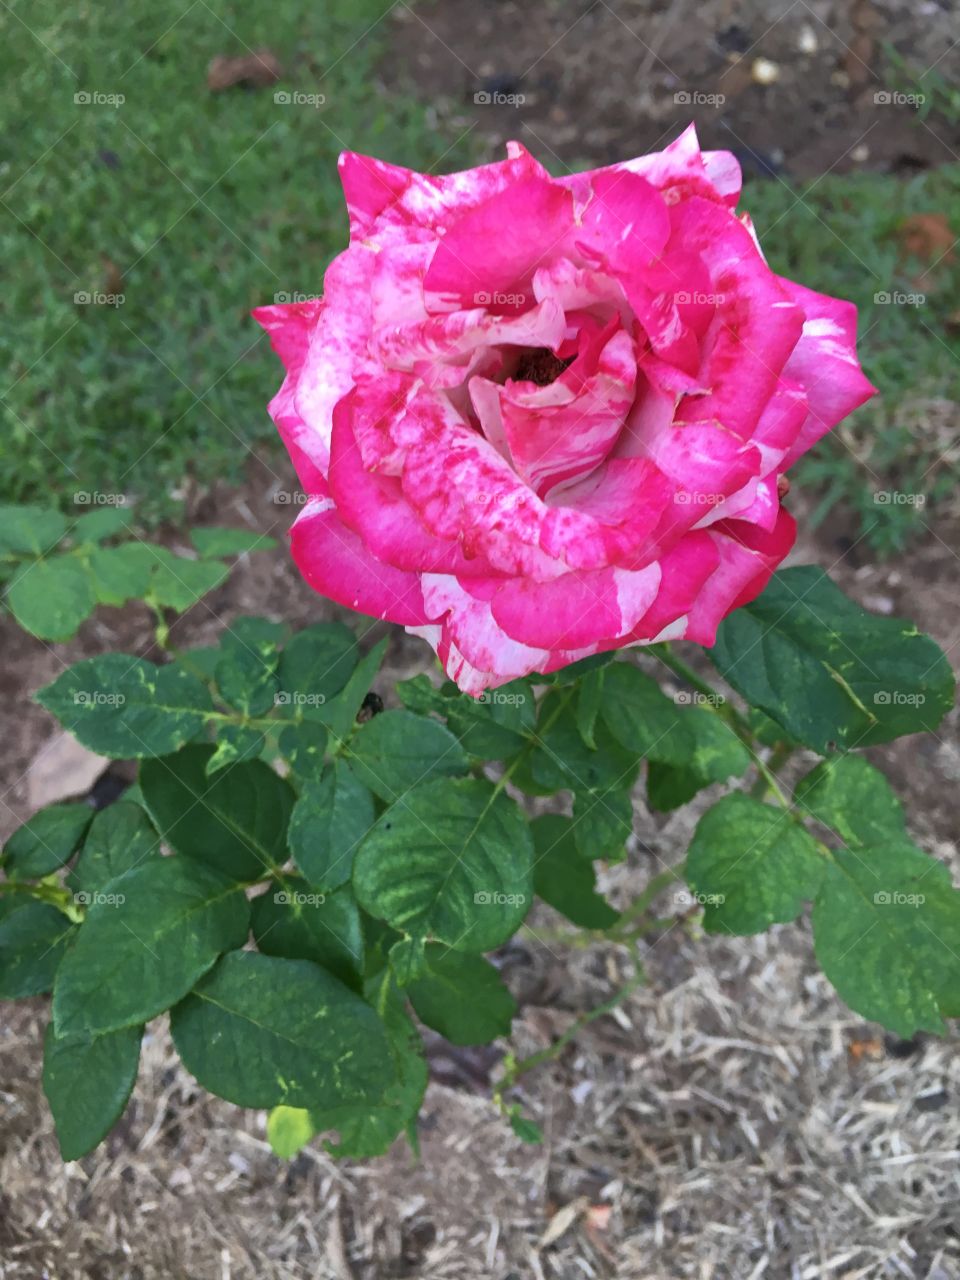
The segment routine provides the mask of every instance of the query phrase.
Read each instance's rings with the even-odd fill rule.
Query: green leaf
[[[235,881],[255,879],[287,861],[286,840],[287,826],[295,798],[291,786],[260,759],[237,764],[226,771],[209,777],[205,769],[213,751],[210,747],[196,745],[171,756],[145,762],[139,775],[145,805],[160,834],[176,852],[212,866]]]
[[[843,1000],[864,1017],[878,1021],[902,1037],[909,1038],[918,1030],[943,1031],[941,1016],[960,1017],[960,894],[953,887],[947,867],[895,835],[888,843],[857,851],[835,850],[813,909],[814,942],[818,961]]]
[[[53,804],[37,812],[10,837],[3,852],[9,861],[8,872],[18,879],[29,879],[42,877],[55,871],[69,861],[80,845],[93,817],[93,810],[83,802]]]
[[[354,884],[359,902],[368,912],[411,936],[436,938],[459,950],[480,952],[493,949],[509,938],[523,920],[531,901],[532,842],[527,824],[512,799],[483,779],[434,779],[414,788],[383,814],[358,850],[354,869]]]
[[[280,752],[286,760],[294,774],[305,781],[313,781],[319,779],[323,774],[328,743],[328,736],[326,728],[318,722],[305,720],[299,724],[284,727],[279,737],[278,743]]]
[[[652,759],[648,768],[647,786],[648,799],[652,808],[659,811],[668,811],[686,803],[704,787],[734,776],[740,776],[750,767],[751,754],[733,731],[716,714],[699,707],[690,707],[683,712],[683,724],[692,737],[692,750],[687,762],[682,766],[668,765]]]
[[[212,682],[215,677],[215,669],[220,657],[220,646],[202,646],[187,649],[179,652],[175,660],[179,664],[186,670],[206,682]]]
[[[315,964],[305,960],[282,959],[253,952],[236,951],[224,957],[171,1014],[173,1039],[187,1069],[207,1090],[240,1106],[266,1108],[281,1105],[320,1111],[346,1105],[376,1103],[396,1081],[396,1071],[384,1027],[376,1013],[361,998]]]
[[[585,856],[574,840],[578,824],[558,814],[543,814],[530,824],[535,847],[534,886],[537,895],[577,926],[589,929],[606,929],[618,919],[618,914],[596,890],[595,873],[590,856]]]
[[[426,970],[426,944],[422,937],[405,937],[397,940],[390,948],[388,958],[390,967],[400,987],[404,987],[423,976]]]
[[[311,884],[322,889],[334,888],[351,878],[356,850],[375,820],[374,799],[344,760],[338,758],[329,766],[320,780],[305,782],[291,815],[288,833],[288,847],[299,869]]]
[[[359,988],[364,966],[363,936],[357,904],[348,886],[327,894],[318,891],[306,881],[298,877],[286,876],[252,901],[252,929],[259,948],[265,954],[295,959],[311,960],[351,987]]]
[[[70,887],[78,892],[90,894],[103,890],[107,883],[151,858],[159,855],[159,837],[141,807],[124,799],[97,813],[91,824],[80,854],[69,880]]]
[[[0,553],[7,552],[28,555],[40,555],[56,544],[63,536],[67,528],[67,520],[59,511],[28,505],[0,504]]]
[[[192,529],[189,535],[191,541],[202,557],[228,557],[255,550],[264,550],[271,549],[277,545],[276,540],[253,530],[217,527],[206,527]]]
[[[427,974],[408,985],[407,992],[419,1019],[456,1045],[484,1044],[500,1036],[508,1035],[516,1012],[516,1002],[503,983],[497,969],[481,956],[468,955],[431,943],[426,950]]]
[[[345,740],[353,730],[356,716],[367,693],[379,670],[389,642],[386,636],[372,648],[358,663],[340,693],[316,708],[315,717],[321,720],[338,739]],[[342,673],[339,665],[332,665],[326,669],[328,678]],[[281,657],[281,678],[283,675],[283,657]]]
[[[412,787],[433,776],[454,776],[466,772],[469,766],[466,754],[453,734],[438,722],[404,710],[393,710],[377,715],[361,727],[350,743],[349,754],[351,766],[359,779],[375,794],[388,803],[395,801]]]
[[[567,695],[553,690],[541,702],[536,739],[537,745],[530,756],[530,767],[533,778],[538,785],[549,790],[570,789],[606,790],[611,789],[630,789],[640,768],[635,753],[625,750],[601,724],[597,726],[594,748],[588,747],[581,736],[573,703],[562,704],[561,700]]]
[[[56,972],[76,926],[57,908],[43,902],[29,901],[24,905],[18,906],[0,918],[0,999],[17,999],[46,993],[52,988]]]
[[[577,694],[576,723],[581,736],[586,745],[592,749],[596,749],[595,728],[601,705],[604,680],[604,669],[600,668],[589,672],[582,679]]]
[[[823,877],[825,864],[812,837],[783,810],[775,809],[738,791],[723,798],[700,818],[688,852],[686,877],[698,900],[705,904],[704,926],[708,931],[735,934],[759,933],[773,923],[793,921],[800,912],[803,901],[814,897]]]
[[[73,521],[69,531],[72,541],[78,545],[97,542],[125,530],[131,517],[131,512],[121,505],[105,505],[80,515]]]
[[[249,929],[249,909],[244,894],[219,875],[187,859],[163,857],[150,860],[110,882],[97,897],[57,973],[53,1005],[57,1034],[90,1036],[142,1024],[180,1000],[224,951],[244,944]]]
[[[617,656],[616,651],[606,651],[580,660],[547,676],[537,676],[538,681],[564,686],[575,684],[585,676],[610,664]]]
[[[307,1109],[279,1105],[270,1111],[267,1123],[267,1137],[273,1153],[282,1159],[291,1159],[312,1140],[316,1132]]]
[[[508,1117],[511,1128],[517,1138],[529,1145],[540,1145],[544,1140],[544,1135],[542,1130],[536,1122],[522,1115],[519,1106],[514,1105],[508,1112]]]
[[[177,555],[160,546],[156,551],[150,578],[149,594],[158,605],[172,608],[178,612],[184,612],[193,607],[201,597],[222,584],[229,575],[230,567],[217,560],[199,560]]]
[[[628,662],[619,661],[605,669],[601,705],[601,715],[611,733],[628,752],[664,763],[682,766],[687,762],[693,749],[693,739],[683,714],[674,701],[666,696],[655,681]]]
[[[92,582],[94,592],[99,603],[118,606],[130,599],[143,599],[149,590],[152,570],[162,549],[156,545],[137,541],[106,548],[96,547],[87,554],[81,553],[77,558],[84,564]]]
[[[77,1160],[97,1147],[122,1114],[130,1097],[138,1072],[142,1027],[131,1027],[87,1039],[58,1037],[52,1022],[47,1028],[44,1047],[43,1086],[54,1120],[63,1161]]]
[[[222,723],[217,729],[215,753],[206,761],[205,772],[209,778],[221,770],[239,763],[255,759],[261,755],[265,740],[264,734],[259,730],[242,725],[227,723]]]
[[[796,803],[818,821],[834,830],[844,841],[855,847],[884,844],[906,838],[904,815],[899,801],[890,788],[885,777],[861,756],[848,755],[835,757],[822,762],[798,782],[794,794]]]
[[[279,658],[278,640],[282,634],[282,628],[266,619],[250,617],[236,619],[222,639],[220,656],[215,669],[215,676],[220,696],[232,707],[248,717],[262,716],[274,710],[280,685],[276,675]]]
[[[730,615],[721,625],[711,657],[720,672],[739,693],[783,727],[792,737],[824,754],[836,745],[844,749],[885,742],[904,734],[935,729],[954,701],[955,685],[950,666],[938,646],[907,621],[870,615],[846,597],[818,567],[802,566],[779,571],[759,598]]]
[[[386,1031],[398,1081],[376,1102],[312,1113],[311,1118],[317,1132],[335,1129],[339,1132],[339,1145],[325,1140],[323,1148],[336,1157],[366,1159],[384,1154],[401,1131],[405,1130],[413,1148],[417,1151],[416,1120],[425,1092],[428,1074],[420,1037],[405,1010],[399,994],[384,983],[386,979],[377,979],[367,985],[367,997],[380,1011]]]
[[[20,570],[7,592],[7,602],[19,625],[40,639],[56,642],[69,640],[95,607],[96,599],[90,579],[81,566],[65,555],[49,559],[39,560]]]
[[[633,830],[633,804],[630,790],[610,790],[601,791],[579,790],[573,796],[573,828],[574,842],[581,855],[589,861],[600,859],[613,862],[622,860],[625,855],[624,847]]]
[[[278,703],[307,718],[319,718],[323,706],[344,688],[357,665],[359,655],[355,636],[350,629],[340,623],[325,623],[308,627],[298,632],[287,644],[280,655],[278,671],[279,690]],[[357,707],[363,696],[362,692],[357,699]],[[355,707],[350,719],[351,725]]]
[[[530,681],[521,678],[493,690],[487,690],[476,699],[460,693],[452,682],[444,685],[443,711],[450,729],[459,739],[464,750],[478,759],[500,759],[514,754],[525,746],[535,726],[537,713],[537,704]]]
[[[157,756],[178,750],[204,727],[205,713],[212,708],[209,692],[200,681],[176,665],[158,666],[146,660],[118,653],[109,653],[97,658],[84,660],[73,665],[36,695],[36,700],[59,720],[83,745],[96,752],[115,758]]]

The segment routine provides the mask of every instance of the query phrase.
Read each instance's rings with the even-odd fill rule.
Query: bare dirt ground
[[[261,1118],[205,1096],[177,1064],[162,1020],[150,1029],[132,1106],[103,1148],[77,1165],[62,1166],[39,1084],[44,1000],[5,1006],[0,1031],[0,1277],[4,1280],[393,1280],[580,1280],[584,1276],[622,1280],[956,1280],[960,1275],[958,1184],[960,1065],[957,1040],[896,1042],[848,1012],[818,973],[803,925],[729,943],[673,927],[641,950],[650,981],[615,1014],[591,1024],[557,1062],[524,1078],[522,1101],[547,1132],[543,1148],[523,1147],[489,1105],[489,1060],[431,1045],[433,1076],[423,1117],[419,1162],[402,1143],[372,1165],[336,1164],[317,1142],[290,1164],[269,1153]],[[693,115],[706,145],[731,147],[755,169],[799,176],[860,167],[905,172],[953,158],[959,135],[874,99],[887,40],[924,69],[948,53],[959,32],[952,0],[873,4],[797,0],[553,3],[444,1],[393,15],[387,83],[414,82],[443,121],[482,132],[490,146],[511,135],[572,164],[602,162],[648,149]],[[28,814],[25,770],[54,732],[51,719],[26,698],[73,660],[112,648],[150,655],[152,624],[144,610],[101,610],[72,644],[49,650],[0,619],[2,835]],[[845,589],[871,608],[913,618],[955,657],[960,631],[955,528],[936,524],[907,558],[879,566],[841,520],[798,548],[795,560],[822,563]],[[615,946],[570,952],[530,937],[504,950],[499,963],[521,1006],[512,1045],[520,1055],[542,1048],[624,981],[634,957]],[[873,751],[904,799],[915,839],[958,871],[955,798],[960,777],[957,712],[938,733]],[[174,639],[202,644],[238,613],[259,612],[301,624],[330,612],[303,584],[281,548],[243,560],[227,584],[186,617]],[[681,859],[697,813],[657,818],[637,798],[635,838],[627,863],[604,874],[613,901],[627,900],[663,864]],[[194,505],[195,522],[241,524],[279,534],[293,515],[272,496],[292,483],[286,465],[273,456],[252,468],[242,493],[213,495]],[[394,633],[380,692],[430,660],[423,645]],[[522,105],[473,102],[475,93],[526,95]],[[676,103],[676,93],[724,96],[723,104]],[[756,82],[758,56],[779,68],[773,84]],[[546,909],[531,922],[541,937],[558,923]]]

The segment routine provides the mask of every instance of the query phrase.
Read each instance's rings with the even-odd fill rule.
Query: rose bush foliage
[[[663,152],[556,180],[519,144],[510,144],[506,161],[443,177],[426,176],[348,152],[339,160],[351,227],[350,245],[326,271],[323,298],[256,310],[287,370],[270,408],[310,499],[291,530],[293,553],[307,581],[323,595],[361,612],[399,623],[428,640],[461,690],[472,693],[614,648],[680,638],[711,646],[722,618],[758,595],[795,541],[795,522],[782,504],[786,472],[825,432],[874,393],[855,357],[856,308],[775,275],[765,263],[748,214],[738,214],[740,167],[729,152],[701,152],[692,126]]]

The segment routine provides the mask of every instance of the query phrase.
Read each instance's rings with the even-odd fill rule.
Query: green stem
[[[546,1062],[555,1060],[586,1026],[610,1012],[625,1001],[632,992],[645,982],[645,974],[642,967],[638,965],[632,978],[601,1004],[581,1015],[547,1048],[519,1060],[509,1057],[505,1060],[504,1076],[495,1088],[494,1099],[499,1109],[504,1110],[503,1095],[514,1086],[520,1077]]]
[[[604,932],[604,936],[612,941],[622,940],[626,936],[632,936],[632,932],[626,928],[648,912],[650,906],[660,892],[671,884],[684,879],[684,863],[676,867],[670,867],[652,878],[638,897],[622,912],[618,921]]]
[[[9,880],[0,881],[0,894],[25,894],[39,901],[45,902],[62,909],[75,904],[72,893],[68,890],[52,884],[24,882]]]

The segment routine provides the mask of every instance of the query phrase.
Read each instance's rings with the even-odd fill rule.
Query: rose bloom
[[[556,180],[519,144],[510,144],[506,161],[447,176],[424,175],[347,152],[338,162],[350,216],[350,245],[326,270],[323,298],[255,310],[287,372],[270,409],[309,498],[292,528],[292,553],[307,582],[323,596],[366,614],[401,624],[433,645],[448,675],[471,695],[529,673],[546,673],[600,651],[676,638],[711,646],[720,620],[760,592],[795,540],[795,522],[782,505],[787,469],[838,421],[873,394],[855,355],[856,308],[775,275],[767,266],[747,214],[737,214],[740,168],[729,152],[701,152],[692,126],[663,152]]]

